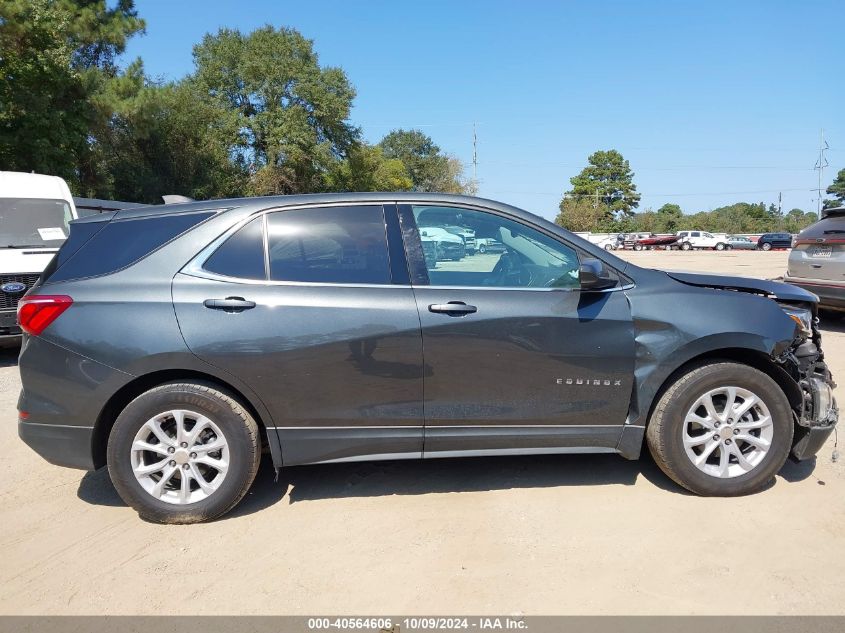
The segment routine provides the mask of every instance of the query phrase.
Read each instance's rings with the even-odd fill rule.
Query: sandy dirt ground
[[[105,472],[87,473],[50,466],[17,439],[15,405],[20,382],[14,352],[0,356],[0,441],[5,449],[0,466],[0,614],[515,614],[842,614],[845,559],[845,472],[842,460],[834,462],[832,439],[813,463],[787,464],[770,488],[748,498],[706,499],[688,495],[662,475],[650,459],[632,463],[613,455],[470,459],[299,467],[283,471],[277,484],[266,459],[251,493],[233,514],[210,525],[160,526],[143,522],[119,500]],[[645,253],[623,254],[640,265],[777,277],[785,270],[786,253]],[[826,320],[823,343],[836,376],[845,383],[845,322]]]

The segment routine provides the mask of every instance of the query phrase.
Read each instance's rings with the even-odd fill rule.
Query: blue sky
[[[630,161],[642,199],[640,210],[674,201],[689,213],[739,201],[774,203],[782,191],[784,212],[794,207],[815,211],[819,133],[823,127],[830,146],[824,187],[845,164],[845,87],[842,48],[836,31],[845,21],[845,2],[834,0],[746,2],[660,2],[605,0],[598,2],[507,1],[289,1],[135,0],[140,14],[147,22],[147,33],[130,41],[125,58],[143,57],[148,74],[174,80],[192,71],[192,47],[205,34],[226,26],[247,32],[265,24],[294,27],[314,42],[322,65],[342,66],[358,92],[351,119],[372,143],[394,128],[418,128],[432,136],[440,147],[470,164],[472,157],[472,123],[477,122],[479,195],[508,202],[548,217],[554,217],[561,196],[593,150],[616,148]]]

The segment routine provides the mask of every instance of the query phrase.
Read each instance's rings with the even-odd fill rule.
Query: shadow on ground
[[[282,502],[285,497],[288,504],[311,500],[398,495],[413,495],[556,487],[616,485],[633,485],[640,476],[667,493],[692,495],[663,474],[647,453],[638,461],[628,461],[617,455],[555,455],[512,457],[466,458],[381,462],[363,462],[290,467],[279,470],[278,482],[269,456],[264,457],[254,484],[245,498],[226,518],[245,516]],[[83,476],[77,492],[79,499],[94,505],[125,506],[112,485],[106,468]],[[797,482],[812,477],[816,460],[797,463],[787,461],[778,476],[788,482]],[[777,482],[773,480],[764,489],[770,489]]]
[[[377,496],[540,488],[568,486],[633,485],[640,475],[658,487],[674,494],[689,494],[662,474],[649,457],[639,461],[629,461],[614,455],[550,455],[544,456],[468,458],[381,462],[362,462],[290,467],[279,470],[278,482],[268,455],[263,459],[256,479],[249,493],[228,517],[244,516],[276,504],[286,497],[289,504],[309,500]],[[77,493],[81,500],[94,505],[125,506],[112,485],[106,468],[83,475]]]

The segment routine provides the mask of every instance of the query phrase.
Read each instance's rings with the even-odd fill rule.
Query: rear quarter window
[[[50,276],[49,281],[54,282],[106,275],[122,269],[137,262],[170,241],[212,216],[215,212],[201,212],[184,214],[113,220],[86,240],[76,251],[64,258],[61,252],[55,258],[57,266]],[[73,227],[71,234],[77,229],[86,225],[84,223]],[[71,238],[65,244],[75,245]],[[90,230],[86,227],[83,233]]]

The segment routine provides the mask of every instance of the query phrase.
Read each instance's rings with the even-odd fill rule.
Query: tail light
[[[73,303],[72,297],[64,295],[30,295],[22,298],[19,302],[17,312],[19,325],[24,331],[32,335],[39,335]]]

